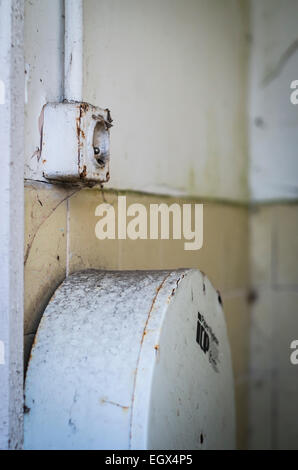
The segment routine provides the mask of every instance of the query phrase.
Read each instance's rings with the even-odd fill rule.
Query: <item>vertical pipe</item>
[[[65,43],[64,82],[64,98],[67,100],[82,101],[83,75],[83,0],[65,0]]]
[[[24,0],[0,0],[0,82],[1,86],[0,113],[0,137],[1,159],[0,186],[0,212],[1,216],[0,231],[0,406],[0,449],[18,449],[22,447],[23,437],[23,286],[24,202],[24,50],[23,46],[24,38],[23,30],[24,22]]]

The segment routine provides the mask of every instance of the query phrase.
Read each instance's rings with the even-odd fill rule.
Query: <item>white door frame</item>
[[[21,449],[23,440],[23,255],[24,233],[24,92],[24,0],[0,0],[0,137],[1,168],[0,175],[0,449]]]

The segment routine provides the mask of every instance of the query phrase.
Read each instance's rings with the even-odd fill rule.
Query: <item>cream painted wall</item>
[[[84,0],[84,100],[111,109],[115,125],[112,131],[111,181],[106,187],[138,190],[157,193],[189,195],[247,201],[247,180],[246,95],[248,39],[248,3],[244,0],[150,0]]]
[[[297,28],[298,6],[297,0],[251,0],[252,51],[251,58],[251,73],[250,130],[251,161],[250,182],[252,199],[258,201],[288,199],[298,199],[298,160],[297,156],[298,140],[298,105],[293,105],[290,101],[291,90],[290,85],[293,80],[298,80],[298,35]]]

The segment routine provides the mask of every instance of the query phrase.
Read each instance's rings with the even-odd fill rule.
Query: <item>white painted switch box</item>
[[[64,102],[62,103],[48,103],[44,108],[41,144],[41,162],[43,169],[43,175],[46,179],[59,182],[69,182],[92,185],[109,181],[110,142],[109,131],[112,121],[109,110],[100,108],[84,102]]]

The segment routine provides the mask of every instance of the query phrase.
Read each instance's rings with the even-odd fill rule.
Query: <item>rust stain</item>
[[[84,102],[80,103],[79,110],[79,115],[76,119],[76,130],[78,142],[78,169],[80,169],[80,149],[82,148],[83,144],[80,138],[85,139],[85,134],[83,130],[81,127],[82,117],[86,114],[89,109],[90,105],[88,103]],[[84,167],[83,172],[80,173],[80,178],[84,178],[86,177],[86,173],[85,166]]]
[[[157,360],[159,360],[160,352],[160,348],[159,344],[156,344],[154,347],[155,353],[155,357],[156,355]]]
[[[82,173],[81,171],[80,175],[80,179],[81,177],[82,179],[86,177],[87,173],[87,168],[85,164],[83,167]]]
[[[160,291],[167,279],[170,275],[170,273],[168,273],[164,278],[158,287],[157,287],[155,295],[152,301],[150,309],[147,317],[142,336],[140,343],[140,345],[138,357],[137,361],[136,370],[134,377],[133,391],[132,396],[131,409],[132,409],[130,421],[130,438],[129,447],[131,447],[132,430],[133,412],[133,408],[135,395],[136,385],[137,374],[139,366],[140,359],[143,341],[146,334],[148,323],[153,309],[157,298]]]
[[[100,400],[102,404],[110,404],[114,406],[116,406],[122,408],[123,411],[126,412],[129,410],[129,406],[125,406],[120,404],[116,402],[111,401],[104,399],[102,399]]]
[[[158,294],[167,278],[169,275],[168,273],[167,275],[163,280],[159,286],[157,287],[155,296],[154,296],[146,321],[142,336],[140,344],[141,347],[145,336],[147,333],[147,328],[150,316],[154,307]]]
[[[33,350],[36,344],[37,336],[37,334],[35,334],[31,348],[29,357],[27,367],[27,371],[29,366],[31,360],[33,356]]]
[[[78,157],[77,155],[78,161],[78,172],[80,168],[80,134],[81,116],[81,107],[80,105],[79,111],[79,115],[76,119],[76,128],[78,144]]]
[[[80,105],[80,115],[82,116],[88,112],[90,106],[89,103],[83,102]]]
[[[81,113],[80,116],[76,118],[76,131],[78,140],[78,144],[81,145],[83,144],[80,141],[80,139],[81,135],[84,140],[86,138],[85,133],[81,128]]]
[[[45,159],[43,159],[42,162],[44,164],[48,161]]]
[[[79,141],[80,137],[80,116],[76,118],[76,129],[78,141]]]

